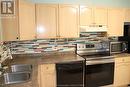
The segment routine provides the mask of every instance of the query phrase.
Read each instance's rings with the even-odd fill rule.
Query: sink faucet
[[[0,43],[0,76],[4,71],[4,69],[5,71],[7,67],[6,66],[2,66],[2,63],[7,59],[12,59],[12,56],[10,48],[2,43]]]
[[[8,59],[12,59],[12,56],[10,48],[2,43],[0,45],[0,63],[1,63],[8,58]]]

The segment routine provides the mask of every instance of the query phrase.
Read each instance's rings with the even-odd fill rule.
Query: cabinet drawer
[[[120,63],[125,62],[123,63],[128,62],[130,62],[130,57],[124,57],[120,58],[115,58],[115,61],[116,63]]]
[[[124,62],[130,62],[130,57],[124,57]]]
[[[124,58],[115,58],[115,63],[122,63],[126,60]]]
[[[49,73],[50,71],[50,73],[54,71],[55,71],[55,64],[45,64],[41,65],[41,68],[43,72]]]

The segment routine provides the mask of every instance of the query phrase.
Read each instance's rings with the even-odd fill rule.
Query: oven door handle
[[[86,65],[93,65],[100,64],[113,63],[115,62],[114,59],[103,59],[101,60],[92,60],[86,61]]]

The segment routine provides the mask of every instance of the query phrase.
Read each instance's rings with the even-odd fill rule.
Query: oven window
[[[91,65],[87,65],[86,68],[86,87],[97,87],[107,85],[113,84],[114,74],[114,63],[107,63],[105,64],[101,64]]]
[[[117,43],[115,44],[111,44],[111,52],[121,52],[122,50],[122,44],[121,43]]]
[[[84,75],[83,71],[84,73],[84,62],[80,61],[81,62],[74,62],[66,63],[56,64],[57,74],[57,87],[83,87],[84,83],[83,77],[84,79],[83,75],[84,77],[83,73]]]

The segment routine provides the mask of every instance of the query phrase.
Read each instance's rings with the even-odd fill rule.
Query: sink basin
[[[7,84],[14,84],[27,82],[31,80],[32,70],[32,65],[26,64],[20,64],[16,65],[11,65],[11,68],[7,69],[6,73],[3,74],[5,75],[1,75],[0,78],[0,87],[2,87]]]
[[[32,70],[32,65],[26,64],[20,64],[16,65],[11,65],[11,71],[14,72],[26,72],[24,71],[31,72]]]
[[[4,84],[8,84],[21,83],[29,81],[31,78],[31,73],[29,72],[14,72],[10,73],[5,73],[4,76]]]

